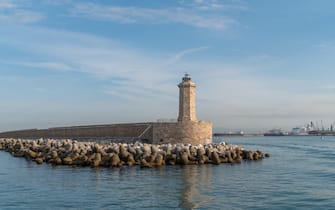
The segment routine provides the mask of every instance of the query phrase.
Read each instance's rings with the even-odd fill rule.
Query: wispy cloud
[[[204,0],[194,0],[193,3],[192,7],[193,6],[198,9],[205,10],[221,10],[226,7],[222,4],[221,4],[214,0],[202,1]]]
[[[187,49],[177,53],[176,54],[171,60],[170,62],[176,62],[180,60],[184,57],[193,53],[199,52],[205,50],[209,48],[208,46],[202,46],[204,47],[199,47],[195,48]]]
[[[91,3],[79,3],[75,4],[71,11],[72,15],[78,17],[82,17],[100,20],[109,21],[125,24],[143,23],[148,24],[165,24],[176,23],[188,25],[196,27],[204,28],[219,29],[225,29],[229,25],[236,21],[220,14],[202,13],[197,12],[192,9],[179,7],[177,8],[169,8],[161,9],[145,8],[135,7],[107,6]]]
[[[17,7],[16,6],[12,1],[6,0],[2,0],[0,3],[0,9],[9,9]]]
[[[335,41],[333,40],[328,40],[326,41],[322,41],[314,45],[313,46],[317,48],[325,49],[330,48],[334,48],[335,44]]]
[[[237,11],[243,11],[248,9],[247,4],[243,1],[233,1],[213,0],[201,0],[185,1],[183,0],[179,2],[181,5],[193,8],[198,10],[207,11],[212,11],[210,12],[217,11],[226,11],[230,10]]]
[[[58,6],[59,5],[63,5],[70,4],[74,2],[74,0],[44,0],[43,3],[50,5]]]
[[[29,23],[36,22],[42,19],[43,17],[44,16],[39,13],[30,11],[22,10],[17,10],[7,14],[0,14],[0,22],[5,23],[17,22],[20,23]]]
[[[66,71],[73,71],[76,69],[66,64],[59,62],[37,62],[39,61],[33,62],[22,62],[12,61],[14,62],[6,61],[1,61],[0,59],[0,63],[14,65],[31,68],[45,69],[49,70]]]
[[[117,93],[121,96],[126,93],[134,97],[139,96],[138,92],[129,92],[128,89],[141,91],[144,97],[148,96],[152,97],[153,91],[153,86],[155,91],[166,92],[161,95],[169,95],[170,90],[166,87],[166,83],[181,75],[177,66],[167,66],[164,57],[156,56],[143,51],[139,51],[117,43],[112,40],[84,34],[62,31],[42,29],[40,28],[21,27],[18,34],[15,29],[15,48],[28,53],[34,57],[38,58],[37,60],[18,57],[10,61],[0,61],[5,64],[38,69],[43,70],[73,71],[88,74],[107,82],[111,81],[113,88],[106,87],[103,91],[112,94],[112,90],[115,86],[113,83],[116,78],[123,78],[121,82],[117,85],[118,89]],[[35,39],[32,39],[24,36],[23,34],[28,34]],[[48,37],[46,40],[42,37]]]
[[[121,78],[118,82],[118,89],[110,88],[106,87],[105,91],[111,94],[118,93],[122,94],[121,90],[136,89],[151,95],[153,90],[158,91],[162,91],[166,94],[170,94],[175,91],[170,89],[171,81],[176,81],[185,70],[186,65],[192,74],[200,78],[209,78],[202,83],[205,87],[209,87],[213,90],[203,89],[198,91],[209,91],[201,97],[204,99],[217,100],[215,94],[215,90],[226,90],[234,87],[234,91],[229,91],[224,94],[237,103],[242,103],[247,99],[251,101],[247,104],[253,103],[257,104],[258,102],[251,99],[255,98],[255,93],[260,100],[268,97],[274,88],[283,89],[278,79],[262,78],[260,75],[244,74],[250,70],[250,61],[244,65],[239,63],[235,64],[224,63],[219,61],[208,61],[200,59],[192,59],[189,61],[181,59],[193,53],[200,53],[210,47],[206,46],[188,49],[180,52],[173,56],[174,62],[166,62],[172,59],[163,54],[155,53],[134,49],[118,43],[113,40],[85,34],[65,31],[50,30],[33,27],[24,27],[20,33],[16,31],[16,42],[15,47],[27,52],[38,57],[38,60],[27,60],[23,58],[17,58],[15,62],[5,61],[9,64],[20,65],[26,67],[48,70],[73,71],[89,74],[106,81]],[[257,63],[265,63],[262,54],[259,59],[252,59],[252,64],[254,67]],[[29,34],[36,39],[27,38],[22,34]],[[272,101],[278,98],[278,93],[275,97],[270,97]],[[247,95],[246,91],[253,91]],[[304,83],[298,85],[303,87]],[[284,100],[284,96],[279,100]],[[42,37],[48,37],[46,40]],[[292,81],[294,84],[298,81]],[[138,93],[132,95],[135,97]]]
[[[264,63],[264,59],[273,59],[268,56],[258,56],[250,62],[244,63],[239,62],[229,63],[218,60],[192,59],[191,53],[201,53],[209,47],[205,46],[189,49],[179,52],[174,57],[176,62],[170,63],[166,62],[171,58],[166,56],[166,53],[152,52],[137,49],[118,43],[114,40],[86,34],[40,28],[28,26],[11,29],[0,29],[3,37],[9,36],[16,41],[12,43],[20,52],[11,64],[29,68],[21,68],[27,71],[32,68],[43,70],[62,71],[66,77],[67,71],[74,71],[97,80],[99,94],[104,93],[105,98],[112,98],[114,103],[122,103],[119,108],[115,105],[115,109],[133,110],[134,103],[143,110],[136,116],[146,117],[150,116],[157,117],[154,113],[163,113],[163,117],[175,117],[177,108],[178,92],[176,85],[185,70],[185,66],[198,86],[197,92],[198,112],[199,119],[212,120],[215,124],[222,123],[231,126],[248,128],[266,126],[275,126],[270,122],[277,121],[279,126],[288,121],[294,126],[294,120],[298,120],[300,124],[320,115],[324,120],[335,114],[332,107],[335,102],[334,92],[321,90],[310,93],[304,91],[306,87],[313,86],[310,82],[303,81],[291,81],[287,78],[270,78],[263,75],[247,73],[251,68],[259,63]],[[23,52],[30,55],[26,56],[18,56]],[[187,55],[191,59],[182,59]],[[42,85],[37,88],[47,88]],[[111,108],[106,105],[105,110]],[[176,107],[171,109],[171,104]],[[165,113],[166,109],[170,114]],[[24,35],[29,33],[29,37]]]
[[[30,23],[40,21],[42,18],[43,20],[43,16],[40,12],[36,12],[31,9],[27,8],[25,8],[24,4],[23,6],[19,4],[14,1],[9,1],[5,0],[1,2],[0,3],[0,23]]]

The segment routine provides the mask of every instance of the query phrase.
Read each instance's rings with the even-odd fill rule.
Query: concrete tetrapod
[[[262,151],[248,151],[239,146],[234,145],[223,142],[215,144],[198,145],[184,144],[161,144],[157,145],[151,144],[147,144],[138,142],[130,144],[121,143],[99,144],[95,142],[83,142],[67,139],[0,139],[0,150],[4,150],[10,153],[15,157],[24,157],[29,160],[34,160],[38,165],[44,162],[56,165],[69,165],[99,167],[118,167],[124,165],[132,166],[139,165],[144,168],[157,167],[164,165],[170,165],[209,164],[234,163],[241,163],[242,160],[260,160],[265,157],[269,157],[269,153],[264,155]]]

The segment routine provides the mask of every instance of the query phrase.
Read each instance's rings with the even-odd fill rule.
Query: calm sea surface
[[[6,152],[0,151],[0,209],[335,209],[335,137],[281,137],[226,137],[225,142],[241,145],[245,148],[254,150],[258,149],[270,154],[270,158],[260,161],[231,165],[227,164],[215,165],[187,166],[167,166],[159,168],[143,169],[136,167],[106,168],[86,168],[62,166],[39,165],[21,158],[15,158]],[[218,142],[224,139],[214,139]]]

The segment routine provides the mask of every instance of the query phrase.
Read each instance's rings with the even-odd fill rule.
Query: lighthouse
[[[186,73],[184,77],[182,78],[182,82],[178,84],[179,90],[179,111],[178,122],[197,122],[196,114],[195,95],[195,91],[196,85],[191,79],[190,75]]]

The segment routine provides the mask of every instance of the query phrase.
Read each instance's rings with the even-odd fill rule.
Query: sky
[[[45,128],[59,126],[101,124],[133,122],[151,122],[160,119],[176,119],[178,114],[178,84],[186,71],[197,85],[196,96],[197,119],[213,122],[214,131],[242,130],[255,132],[278,128],[290,129],[296,126],[301,126],[311,121],[322,123],[328,128],[335,119],[335,0],[283,0],[279,1],[257,0],[244,1],[240,0],[101,0],[97,1],[79,0],[0,0],[0,131],[34,128]]]

